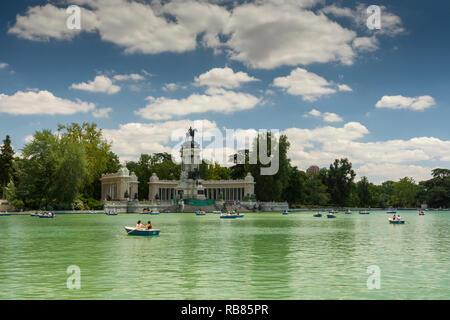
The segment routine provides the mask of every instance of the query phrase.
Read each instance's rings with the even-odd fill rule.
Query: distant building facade
[[[320,168],[317,166],[315,165],[313,165],[309,167],[306,171],[307,174],[310,175],[318,174],[320,172]]]

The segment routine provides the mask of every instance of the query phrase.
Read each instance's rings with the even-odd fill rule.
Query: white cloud
[[[71,115],[80,112],[88,112],[94,110],[96,104],[84,102],[78,99],[74,101],[57,97],[52,94],[51,92],[43,90],[44,91],[27,91],[29,92],[17,91],[14,95],[10,96],[4,94],[0,94],[0,112],[16,115],[38,115],[36,114],[53,115],[61,114],[64,115]]]
[[[139,74],[138,74],[132,73],[134,74],[116,75],[112,78],[117,81],[129,81],[127,80],[137,81],[144,80],[145,78],[145,77]]]
[[[211,88],[206,91],[206,94],[192,94],[188,97],[183,99],[171,99],[164,97],[155,98],[153,97],[148,97],[149,104],[135,113],[146,119],[155,120],[165,120],[170,119],[176,116],[185,116],[191,114],[209,112],[215,112],[229,114],[238,111],[252,109],[260,102],[260,99],[250,94]]]
[[[81,14],[82,18],[81,30],[71,30],[67,28],[66,21],[69,16],[66,12],[66,8],[58,8],[51,4],[48,4],[44,6],[29,7],[24,15],[17,15],[15,24],[8,31],[8,33],[14,34],[21,38],[36,41],[47,41],[51,38],[61,40],[67,40],[72,38],[81,32],[81,31],[90,32],[94,31],[98,25],[98,22],[95,15],[92,11],[82,8]]]
[[[270,69],[285,65],[337,62],[351,65],[356,55],[352,47],[352,42],[357,36],[356,32],[345,28],[330,19],[322,13],[315,13],[309,9],[322,1],[282,1],[266,0],[253,3],[236,3],[228,6],[198,1],[169,1],[163,4],[155,0],[152,4],[135,1],[113,0],[84,1],[79,0],[75,3],[86,5],[89,9],[83,9],[82,30],[86,32],[98,32],[101,39],[115,44],[124,48],[126,53],[136,53],[155,54],[163,52],[184,52],[194,50],[198,47],[198,38],[202,45],[218,51],[226,51],[232,59],[240,61],[255,68]],[[9,32],[30,40],[71,39],[80,32],[66,29],[65,22],[67,15],[64,9],[49,4],[42,7],[30,7],[25,14],[19,15]],[[389,15],[389,25],[396,24],[394,16]]]
[[[109,114],[112,110],[112,108],[102,108],[98,109],[95,109],[92,113],[93,117],[96,118],[108,118],[109,116]]]
[[[262,1],[258,3],[246,3],[233,9],[233,13],[225,30],[231,35],[226,44],[231,48],[231,58],[245,63],[255,68],[270,69],[285,65],[294,66],[300,64],[304,65],[314,63],[340,62],[346,65],[352,64],[355,56],[351,43],[356,36],[356,33],[332,21],[323,14],[317,14],[300,6],[294,1],[287,1],[275,3],[271,1]]]
[[[373,31],[367,29],[367,20],[369,16],[367,12],[368,5],[358,4],[355,9],[340,7],[333,5],[327,6],[321,9],[320,11],[328,15],[341,18],[348,18],[353,21],[356,27],[369,33],[373,33],[380,35],[395,36],[404,32],[405,30],[401,18],[388,10],[388,8],[384,6],[379,6],[381,11],[381,29]]]
[[[171,141],[172,134],[177,131],[185,132],[191,126],[198,128],[200,127],[199,122],[204,131],[217,128],[216,123],[208,120],[197,120],[195,121],[183,120],[172,121],[153,123],[133,123],[121,124],[118,129],[104,129],[103,132],[105,138],[112,143],[112,150],[119,155],[121,159],[137,159],[141,153],[148,153],[165,152],[171,153],[172,149],[170,145],[179,141]]]
[[[96,76],[94,80],[90,81],[87,83],[72,84],[70,88],[80,90],[92,92],[97,92],[110,94],[114,94],[120,91],[120,87],[116,85],[114,85],[111,79],[105,76],[99,75],[101,76]]]
[[[343,120],[338,114],[334,113],[327,112],[323,113],[316,109],[312,109],[307,113],[304,114],[304,118],[305,116],[306,118],[311,116],[314,117],[322,118],[323,121],[331,123],[338,122],[342,122]]]
[[[335,113],[326,112],[323,114],[323,118],[325,122],[329,122],[331,123],[338,122],[342,122],[343,120],[339,115]]]
[[[229,67],[224,68],[214,68],[203,74],[195,78],[196,85],[214,87],[220,87],[230,89],[235,88],[239,88],[243,82],[244,83],[255,81],[260,81],[255,78],[250,76],[244,72],[235,72]]]
[[[188,87],[184,86],[174,83],[166,83],[162,88],[162,90],[167,92],[168,91],[174,91],[181,88],[181,89],[185,89]]]
[[[371,52],[377,50],[379,47],[379,42],[375,36],[371,36],[373,37],[359,37],[354,39],[352,43],[352,46],[357,50],[361,52]]]
[[[410,97],[406,97],[399,95],[394,96],[383,96],[376,104],[376,108],[402,109],[410,109],[416,111],[422,111],[435,105],[435,101],[433,97],[429,96]]]
[[[9,66],[8,63],[0,63],[0,69],[1,69],[5,68]]]
[[[311,165],[318,165],[322,167],[327,167],[337,158],[349,158],[360,176],[367,175],[372,181],[379,182],[389,179],[394,179],[405,176],[410,176],[419,181],[429,177],[431,173],[431,166],[423,166],[424,161],[430,163],[450,160],[450,142],[431,137],[418,137],[407,140],[393,140],[370,142],[363,142],[357,141],[368,135],[369,131],[364,125],[356,122],[350,122],[341,127],[333,127],[329,126],[312,129],[290,128],[285,130],[291,144],[289,155],[295,165],[305,169]]]
[[[339,91],[349,92],[353,91],[352,88],[351,89],[348,85],[344,84],[338,84],[338,86],[337,86]]]
[[[337,89],[340,91],[351,91],[351,88],[342,84],[337,86],[316,74],[301,68],[295,68],[288,76],[275,78],[273,82],[274,86],[285,89],[289,94],[294,95],[301,96],[303,100],[313,102],[325,95],[335,93]]]
[[[357,171],[357,174],[359,177],[366,176],[370,177],[370,182],[380,183],[388,180],[397,181],[405,177],[413,177],[416,182],[427,180],[431,178],[431,172],[435,167],[430,167],[415,165],[410,165],[390,164],[368,163],[360,166]]]

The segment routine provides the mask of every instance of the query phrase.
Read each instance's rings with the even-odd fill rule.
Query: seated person
[[[151,221],[148,221],[148,223],[145,227],[147,231],[148,230],[152,229],[152,226]]]
[[[136,225],[136,229],[140,229],[144,228],[144,226],[141,222],[141,220],[139,220]]]

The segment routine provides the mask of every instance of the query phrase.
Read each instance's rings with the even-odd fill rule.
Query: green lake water
[[[310,213],[294,213],[284,216],[280,213],[249,213],[242,219],[225,220],[214,214],[199,216],[192,214],[161,214],[157,216],[133,214],[122,214],[117,216],[95,215],[58,215],[54,220],[27,216],[0,217],[0,299],[287,299],[450,299],[450,212],[428,211],[425,216],[418,216],[417,211],[399,212],[407,221],[406,225],[390,225],[386,220],[391,216],[383,212],[373,212],[369,215],[337,213],[337,219],[316,218]],[[161,235],[153,237],[125,236],[124,225],[134,226],[138,219],[151,220],[155,228],[161,229]],[[68,276],[67,269],[72,264],[81,269],[81,290],[68,290],[66,283]],[[369,276],[367,269],[371,264],[380,267],[381,288],[369,290],[366,283]]]

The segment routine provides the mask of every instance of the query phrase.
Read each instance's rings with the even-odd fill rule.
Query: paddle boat
[[[344,213],[347,214],[352,214],[352,211],[350,210],[348,210]]]
[[[362,211],[360,211],[359,214],[370,214],[370,212],[366,210]]]
[[[205,216],[206,214],[206,212],[204,211],[198,211],[198,210],[194,213],[198,216]]]
[[[385,212],[388,214],[395,214],[398,212],[396,210],[392,209],[392,210]]]
[[[150,214],[150,211],[146,209],[142,209],[144,210],[139,214]]]
[[[133,227],[125,226],[125,229],[127,233],[127,235],[147,236],[159,235],[160,231],[159,229],[140,230],[136,229]]]
[[[419,211],[418,214],[421,215],[425,215],[424,211]]]
[[[335,210],[331,210],[327,213],[332,214],[336,214],[340,211]]]
[[[282,215],[288,215],[289,213],[287,210],[283,212]]]
[[[113,212],[112,211],[104,213],[109,216],[116,216],[119,214],[117,212]]]
[[[336,215],[333,213],[329,213],[328,215],[327,213],[327,218],[336,218]]]
[[[317,212],[312,216],[317,217],[322,217],[322,214],[319,212]]]
[[[39,213],[35,212],[37,213],[31,213],[30,216],[35,217],[39,216]]]
[[[161,213],[157,210],[151,210],[150,213],[152,215],[158,215]]]
[[[0,212],[0,216],[11,216],[11,214],[7,212]]]
[[[228,219],[243,218],[244,216],[243,214],[239,214],[229,213],[227,214],[221,214],[220,217],[222,219]]]
[[[37,215],[40,217],[38,218],[55,218],[55,214],[51,213],[45,213]]]
[[[92,211],[88,211],[88,214],[96,214],[96,212]]]
[[[401,219],[395,219],[395,220],[391,218],[388,219],[390,224],[404,224],[405,222],[405,220]]]

